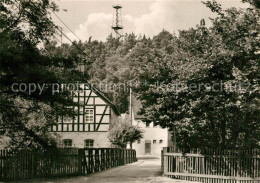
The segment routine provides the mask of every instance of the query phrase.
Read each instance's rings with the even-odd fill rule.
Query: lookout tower
[[[116,5],[111,6],[115,9],[115,10],[113,18],[112,28],[116,34],[116,37],[119,38],[122,36],[122,28],[123,30],[122,21],[121,12],[122,6],[118,4]]]

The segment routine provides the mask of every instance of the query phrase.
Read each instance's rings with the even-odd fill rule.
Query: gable
[[[73,101],[77,104],[76,105],[68,107],[75,111],[75,115],[72,117],[57,116],[57,123],[59,124],[53,126],[51,130],[61,132],[96,132],[96,131],[100,132],[104,132],[109,130],[109,125],[111,122],[111,114],[113,113],[118,116],[119,114],[115,106],[99,91],[94,88],[92,88],[88,85],[80,85],[80,89],[72,94]]]

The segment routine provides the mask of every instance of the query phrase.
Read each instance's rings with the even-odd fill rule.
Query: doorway
[[[151,154],[151,141],[150,140],[146,140],[145,143],[145,154]]]

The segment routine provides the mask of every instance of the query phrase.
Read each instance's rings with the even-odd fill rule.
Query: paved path
[[[131,164],[126,165],[113,168],[96,173],[86,176],[74,177],[68,178],[46,179],[41,179],[25,181],[21,181],[24,183],[142,183],[146,182],[151,183],[188,183],[188,181],[176,180],[170,179],[172,178],[162,177],[160,169],[160,159],[144,159]]]

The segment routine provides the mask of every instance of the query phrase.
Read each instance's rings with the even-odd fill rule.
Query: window
[[[72,140],[70,139],[66,139],[62,141],[64,142],[63,143],[64,147],[72,147]]]
[[[138,139],[137,144],[140,144],[141,140],[139,140]]]
[[[86,140],[85,141],[85,148],[93,148],[94,146],[94,140],[92,139],[88,139]]]
[[[163,140],[160,140],[159,142],[160,144],[163,143]]]
[[[85,117],[86,123],[93,123],[94,121],[94,109],[86,109],[85,112]]]
[[[156,140],[153,140],[153,144],[156,144]]]
[[[67,116],[64,116],[63,118],[63,122],[66,122],[64,123],[68,122],[72,122],[72,118]]]
[[[149,127],[150,123],[148,122],[146,122],[146,127]]]

